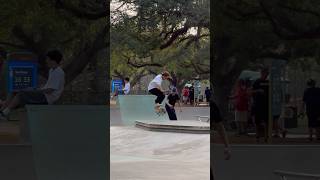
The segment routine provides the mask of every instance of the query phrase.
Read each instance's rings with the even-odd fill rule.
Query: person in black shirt
[[[165,107],[168,114],[170,120],[177,120],[177,118],[175,110],[175,105],[177,101],[178,103],[180,108],[180,112],[182,111],[181,108],[180,101],[179,101],[180,99],[179,94],[178,96],[176,88],[173,88],[171,93],[168,95],[167,100]]]
[[[317,133],[317,139],[320,140],[319,134],[320,122],[320,88],[317,88],[316,86],[316,82],[312,79],[310,79],[307,83],[308,88],[305,90],[303,98],[303,101],[305,105],[305,108],[308,119],[309,133],[309,140],[312,141],[313,139],[313,130],[315,129]]]
[[[268,104],[269,100],[269,80],[267,80],[267,78],[269,74],[269,72],[267,68],[265,68],[261,70],[261,77],[254,82],[252,90],[253,98],[253,113],[255,118],[256,130],[256,137],[258,142],[261,136],[265,136],[265,142],[267,139],[267,128],[269,112]]]

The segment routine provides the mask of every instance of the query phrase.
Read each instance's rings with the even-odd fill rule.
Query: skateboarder
[[[148,89],[149,92],[158,97],[155,100],[155,110],[157,113],[161,111],[161,105],[165,97],[164,91],[161,86],[163,80],[167,80],[171,79],[169,72],[165,71],[155,77],[149,84]]]
[[[171,93],[168,95],[167,100],[165,107],[168,114],[170,120],[177,120],[177,118],[175,110],[175,105],[177,101],[178,103],[180,108],[180,112],[182,111],[181,109],[180,100],[179,102],[180,98],[179,95],[177,93],[177,89],[175,88],[173,88]]]

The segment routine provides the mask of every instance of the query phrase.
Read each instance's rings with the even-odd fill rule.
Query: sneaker
[[[8,118],[1,110],[0,112],[0,121],[7,121],[8,119]]]

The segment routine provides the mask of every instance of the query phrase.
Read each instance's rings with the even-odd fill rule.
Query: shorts
[[[235,121],[238,122],[247,122],[248,120],[248,112],[246,111],[235,111]]]
[[[187,101],[188,99],[188,97],[187,96],[183,96],[183,101]]]
[[[42,105],[47,105],[48,103],[46,97],[43,92],[37,91],[23,91],[16,94],[19,96],[20,104],[23,105],[29,104]]]

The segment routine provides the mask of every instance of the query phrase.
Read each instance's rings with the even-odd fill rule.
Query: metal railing
[[[275,173],[273,174],[280,176],[281,180],[288,180],[288,178],[296,178],[294,179],[298,178],[302,180],[320,180],[320,175],[318,174],[319,175],[314,174],[310,174],[302,173],[292,172],[277,170],[273,172]]]

